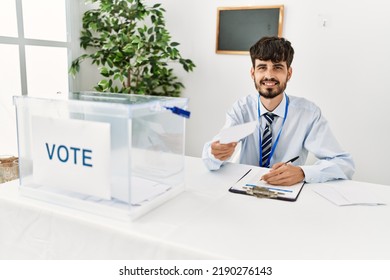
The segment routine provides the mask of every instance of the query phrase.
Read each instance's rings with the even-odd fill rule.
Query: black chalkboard
[[[239,54],[247,54],[251,46],[262,37],[267,36],[282,36],[283,15],[284,5],[278,6],[264,6],[242,7],[222,7],[218,8],[217,19],[217,26],[216,53]]]

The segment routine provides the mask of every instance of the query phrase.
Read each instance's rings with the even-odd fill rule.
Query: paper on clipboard
[[[250,122],[234,126],[223,129],[220,133],[220,138],[219,140],[221,144],[227,144],[232,142],[236,142],[245,137],[251,134],[255,131],[257,123],[257,121],[254,121]]]
[[[249,171],[237,182],[228,190],[235,193],[246,194],[246,187],[257,186],[267,188],[268,190],[276,192],[278,195],[276,199],[290,201],[296,201],[304,184],[303,182],[295,184],[291,186],[280,186],[272,185],[268,184],[260,179],[262,175],[268,172],[268,169],[263,168],[259,170],[257,169],[255,170],[253,169]]]

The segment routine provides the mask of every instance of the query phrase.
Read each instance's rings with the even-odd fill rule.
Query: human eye
[[[275,63],[274,68],[279,71],[284,70],[284,66],[281,64],[276,64]]]
[[[267,69],[266,65],[258,65],[257,68],[259,71],[265,71]]]

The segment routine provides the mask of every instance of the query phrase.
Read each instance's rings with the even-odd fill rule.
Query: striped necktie
[[[266,121],[266,125],[263,133],[262,142],[262,147],[261,145],[262,151],[262,167],[269,167],[269,163],[268,160],[271,152],[272,146],[272,131],[271,126],[275,115],[271,113],[267,113],[263,115]]]

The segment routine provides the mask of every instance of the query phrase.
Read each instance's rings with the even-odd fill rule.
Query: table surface
[[[257,167],[231,163],[216,171],[210,172],[204,166],[202,160],[198,158],[186,157],[186,191],[139,218],[131,222],[110,219],[72,209],[51,204],[23,196],[18,192],[18,181],[13,181],[0,185],[0,259],[275,259],[390,259],[390,186],[379,185],[353,181],[335,181],[324,184],[340,185],[344,184],[365,189],[379,196],[388,204],[381,206],[336,206],[312,190],[322,184],[306,184],[296,202],[257,198],[228,192],[229,187],[251,168]]]

